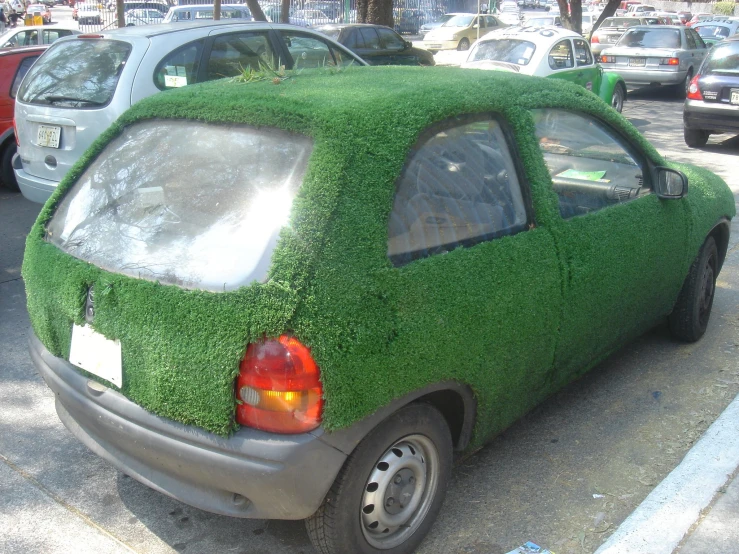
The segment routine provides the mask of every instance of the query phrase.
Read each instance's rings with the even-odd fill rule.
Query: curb
[[[594,554],[672,554],[704,510],[709,505],[720,488],[728,482],[739,465],[739,394],[724,411],[686,455],[682,461],[647,497]]]

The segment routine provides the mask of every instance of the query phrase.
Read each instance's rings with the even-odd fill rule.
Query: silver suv
[[[367,65],[357,55],[322,34],[296,26],[266,23],[236,23],[212,22],[131,27],[59,40],[33,66],[22,83],[15,105],[15,118],[19,148],[12,162],[19,187],[26,198],[35,202],[45,202],[69,169],[100,134],[131,105],[144,98],[164,90],[259,70],[266,67],[313,68],[326,66]]]

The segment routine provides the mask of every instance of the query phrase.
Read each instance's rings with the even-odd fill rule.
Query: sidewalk
[[[735,478],[739,465],[739,397],[738,395],[686,455],[682,461],[647,497],[598,550],[595,554],[739,554],[739,479]]]

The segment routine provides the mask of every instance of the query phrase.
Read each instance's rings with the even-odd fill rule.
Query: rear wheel
[[[0,156],[0,180],[3,186],[8,189],[14,191],[19,191],[19,189],[12,166],[12,159],[17,149],[16,143],[12,137],[11,141],[4,147]]]
[[[617,112],[621,113],[623,108],[624,101],[626,96],[626,91],[624,87],[621,83],[618,83],[614,89],[612,97],[611,105]]]
[[[457,50],[461,51],[465,51],[469,49],[470,45],[470,41],[466,38],[462,38],[459,43],[457,49]]]
[[[672,313],[669,318],[670,329],[674,337],[686,342],[694,342],[700,339],[706,330],[710,316],[715,290],[715,283],[718,273],[718,251],[713,237],[708,237],[704,243],[688,274]]]
[[[684,140],[687,146],[693,148],[697,148],[702,147],[706,145],[709,137],[709,132],[704,130],[698,130],[690,129],[684,126]]]
[[[689,69],[686,76],[685,80],[680,84],[676,86],[675,91],[678,98],[683,99],[687,96],[689,86],[693,76],[693,70]]]
[[[315,548],[322,554],[409,554],[415,550],[429,530],[441,507],[450,475],[452,462],[452,442],[448,425],[439,410],[427,404],[417,403],[402,408],[382,423],[363,439],[347,460],[318,511],[305,522],[309,536]]]

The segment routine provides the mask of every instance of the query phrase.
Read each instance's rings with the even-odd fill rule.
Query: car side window
[[[349,34],[347,38],[345,43],[346,47],[353,50],[365,48],[363,39],[361,34],[358,29],[353,29]]]
[[[487,28],[488,27],[496,27],[499,25],[497,20],[494,17],[490,16],[486,16],[485,19]]]
[[[690,28],[690,32],[693,37],[696,44],[697,48],[701,49],[702,48],[706,48],[706,44],[705,43],[701,37],[695,30],[691,29]]]
[[[527,213],[515,165],[503,130],[496,119],[488,118],[476,121],[455,119],[426,133],[410,153],[398,181],[388,228],[388,255],[392,263],[397,266],[462,246],[469,246],[498,237],[515,234],[527,228]]]
[[[587,114],[557,109],[536,109],[532,111],[534,119],[536,136],[547,167],[552,179],[554,190],[559,198],[560,215],[565,219],[594,212],[609,206],[629,201],[651,192],[644,180],[643,164],[633,148],[613,130],[600,121]]]
[[[571,43],[569,39],[564,39],[553,46],[549,53],[548,60],[550,68],[556,70],[572,68],[574,67],[574,61]]]
[[[687,45],[688,49],[696,49],[697,47],[696,42],[690,31],[690,29],[686,29],[685,35],[686,37]]]
[[[12,83],[9,96],[14,99],[24,77],[30,68],[39,56],[30,56],[23,59],[19,65],[18,69]]]
[[[404,50],[406,47],[404,40],[392,30],[383,28],[378,28],[377,31],[382,45],[386,50],[399,51]]]
[[[341,56],[337,49],[334,57],[334,48],[324,41],[318,38],[291,31],[283,31],[280,32],[294,62],[293,69],[310,68],[319,68],[332,65],[343,65],[349,62],[350,60]]]
[[[359,30],[363,38],[364,46],[365,49],[369,49],[380,50],[380,44],[379,37],[376,32],[374,28],[360,28]]]
[[[210,80],[239,75],[245,71],[259,71],[263,66],[274,67],[274,59],[273,50],[266,32],[245,32],[218,36],[214,40],[207,66],[207,79]]]
[[[172,18],[176,21],[187,21],[191,20],[191,12],[188,10],[184,11],[179,11],[174,13]]]
[[[57,30],[42,30],[42,44],[51,44],[59,38],[63,36],[68,36]]]
[[[157,66],[155,70],[154,79],[155,84],[159,89],[163,90],[185,86],[197,82],[197,78],[203,47],[203,41],[199,40],[185,45],[175,50],[165,57]]]
[[[593,65],[593,57],[590,49],[586,41],[579,39],[574,40],[575,51],[575,55],[577,62],[577,66]]]

